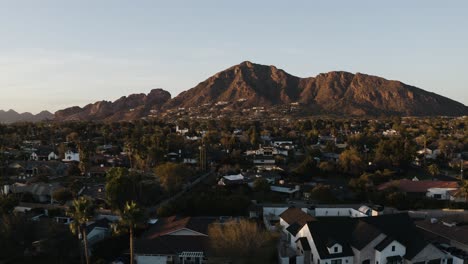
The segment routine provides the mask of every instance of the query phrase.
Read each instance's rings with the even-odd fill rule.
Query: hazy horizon
[[[215,73],[246,60],[261,64],[274,65],[295,76],[310,77],[325,72],[340,70],[354,73],[359,72],[399,81],[436,93],[467,105],[468,99],[467,87],[468,77],[464,72],[468,67],[468,35],[465,30],[468,26],[468,2],[458,1],[443,3],[436,1],[394,1],[390,3],[376,3],[372,1],[342,2],[325,2],[299,1],[292,5],[282,1],[241,1],[222,3],[217,1],[177,2],[142,1],[137,3],[129,1],[90,1],[70,2],[46,0],[0,3],[0,68],[2,72],[0,79],[0,110],[37,113],[45,109],[52,112],[71,106],[81,106],[101,100],[113,101],[133,93],[146,93],[155,88],[166,89],[173,96],[193,87]]]

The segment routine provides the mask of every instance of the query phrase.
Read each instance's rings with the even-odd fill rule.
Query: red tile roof
[[[300,209],[294,207],[290,207],[281,214],[280,217],[290,225],[294,223],[298,223],[301,227],[307,223],[307,222],[316,220],[314,217],[306,213]]]
[[[426,193],[428,189],[433,188],[459,188],[458,182],[454,181],[434,181],[428,180],[414,181],[407,179],[403,179],[401,180],[392,181],[379,185],[377,189],[380,191],[393,187],[397,188],[401,191],[409,193]]]
[[[184,229],[189,229],[201,234],[207,235],[208,225],[216,221],[217,219],[213,217],[182,217],[172,216],[170,217],[162,218],[158,219],[157,223],[148,231],[145,237],[148,239],[152,239],[157,237],[162,236]]]

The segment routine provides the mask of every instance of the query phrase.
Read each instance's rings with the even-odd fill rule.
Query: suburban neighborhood
[[[207,120],[180,117],[176,124],[161,120],[120,123],[22,123],[1,125],[1,211],[4,217],[0,224],[17,223],[9,233],[0,232],[4,246],[10,252],[21,252],[31,258],[47,260],[58,251],[63,263],[81,258],[94,263],[237,263],[309,263],[320,264],[387,263],[466,264],[468,260],[468,230],[466,165],[468,160],[466,118],[434,118],[430,121],[418,118],[403,118],[360,120],[319,119],[263,121],[238,118],[236,122],[223,118]],[[8,263],[16,259],[8,254],[2,256]],[[25,222],[29,231],[23,234]]]

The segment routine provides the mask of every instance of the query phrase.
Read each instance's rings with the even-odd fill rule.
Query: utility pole
[[[461,159],[460,166],[460,178],[462,181],[464,177],[462,176],[464,176],[463,173],[463,167],[464,163],[463,159]]]
[[[207,167],[206,147],[206,146],[203,139],[202,138],[202,143],[200,147],[199,146],[200,154],[200,170],[205,171],[206,171]]]
[[[427,140],[426,142],[426,137],[424,134],[424,140],[423,155],[423,163],[425,167],[426,164],[426,148]]]

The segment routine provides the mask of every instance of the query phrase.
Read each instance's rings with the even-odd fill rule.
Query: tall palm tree
[[[125,230],[129,232],[129,238],[130,260],[130,264],[134,264],[134,229],[139,225],[143,223],[144,219],[144,213],[142,209],[133,201],[129,202],[127,201],[124,207],[121,211],[121,218],[117,226],[119,230]]]
[[[67,214],[74,219],[74,220],[70,226],[71,230],[74,234],[78,234],[79,236],[83,238],[85,255],[86,260],[86,264],[90,264],[88,244],[86,230],[86,223],[91,220],[94,215],[95,209],[94,204],[91,198],[86,196],[82,196],[74,200]]]

